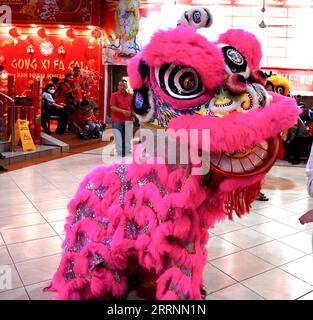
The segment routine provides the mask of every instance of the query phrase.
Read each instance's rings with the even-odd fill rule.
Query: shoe
[[[0,159],[5,159],[6,158],[1,152],[0,155]]]
[[[9,170],[7,169],[2,166],[0,166],[0,172],[6,172]]]
[[[262,193],[261,192],[259,198],[256,199],[259,201],[267,201],[270,199],[268,198]]]
[[[294,160],[293,161],[292,159],[291,164],[296,165],[296,164],[300,164],[301,161],[296,159]]]

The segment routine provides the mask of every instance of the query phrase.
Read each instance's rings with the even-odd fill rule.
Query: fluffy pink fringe
[[[220,35],[218,39],[218,43],[222,43],[230,45],[237,49],[243,54],[247,61],[249,66],[250,70],[255,70],[259,69],[260,62],[262,57],[262,52],[261,45],[257,38],[252,34],[248,32],[241,29],[231,29],[226,32]]]
[[[99,299],[107,297],[121,298],[127,291],[128,264],[132,256],[136,256],[140,265],[144,268],[155,271],[158,277],[157,284],[157,299],[179,298],[184,299],[201,299],[200,287],[203,283],[202,272],[207,260],[207,253],[205,247],[208,237],[207,229],[214,227],[215,222],[225,218],[227,211],[224,206],[226,192],[234,188],[246,186],[256,181],[238,181],[223,182],[220,188],[214,193],[207,188],[203,187],[199,176],[191,176],[185,182],[185,171],[182,167],[173,170],[163,165],[135,165],[128,165],[126,180],[131,182],[132,186],[125,195],[123,207],[119,202],[122,185],[116,171],[118,166],[96,168],[82,181],[77,193],[68,206],[69,214],[65,228],[67,237],[63,243],[64,251],[60,265],[49,288],[58,292],[58,299]],[[87,217],[73,223],[78,209],[83,204],[94,211],[96,217]],[[130,220],[138,226],[138,235],[133,239],[127,237],[126,226]],[[98,187],[103,184],[108,188],[102,201],[88,186]],[[79,251],[67,250],[78,244],[79,234],[86,234],[89,239]],[[97,253],[106,262],[91,269],[91,258]],[[68,280],[64,278],[72,262],[75,276]],[[153,181],[139,187],[138,180],[153,176]],[[99,222],[106,218],[108,222],[106,228]],[[166,197],[161,195],[161,187],[167,191]],[[103,241],[111,237],[110,245],[105,245]],[[145,227],[149,230],[143,231]]]
[[[215,118],[192,115],[181,116],[172,119],[169,124],[169,128],[177,131],[184,128],[190,132],[191,128],[200,130],[205,129],[210,129],[210,150],[205,150],[215,152],[226,151],[230,152],[247,148],[255,144],[255,143],[276,135],[280,132],[296,123],[299,110],[294,99],[273,93],[273,100],[270,106],[245,113],[234,112],[222,118]],[[190,144],[197,149],[202,147],[202,139],[209,137],[200,135],[196,146],[193,141],[189,141]],[[181,140],[185,143],[189,137],[184,136]]]
[[[150,43],[145,47],[141,53],[141,59],[151,67],[150,78],[151,84],[160,97],[171,104],[174,108],[181,109],[203,103],[209,100],[214,94],[216,89],[222,85],[224,81],[224,74],[225,66],[223,54],[219,48],[213,43],[208,42],[206,38],[200,35],[191,27],[182,26],[166,31],[160,31],[153,35]],[[207,89],[207,93],[198,99],[184,101],[171,98],[170,96],[165,94],[157,85],[153,71],[153,67],[158,67],[165,63],[173,63],[177,65],[187,65],[195,69],[200,76],[202,82]],[[142,82],[138,70],[139,58],[136,56],[130,60],[128,70],[131,81],[135,88],[141,87]],[[206,63],[198,63],[202,61]]]

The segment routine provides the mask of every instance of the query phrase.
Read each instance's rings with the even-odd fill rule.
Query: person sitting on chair
[[[49,116],[53,115],[55,116],[59,116],[57,129],[56,132],[58,134],[64,134],[65,130],[68,120],[68,113],[66,109],[65,110],[64,105],[63,103],[59,104],[56,103],[52,96],[55,92],[55,86],[52,84],[47,84],[42,95],[43,111],[41,124],[43,129],[45,133],[49,134],[51,133],[47,126],[47,121],[49,121]]]

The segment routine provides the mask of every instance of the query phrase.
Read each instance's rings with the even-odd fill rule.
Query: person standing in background
[[[83,98],[84,94],[85,86],[85,82],[81,74],[81,71],[79,67],[77,66],[73,68],[73,89],[74,105],[76,108],[77,109],[79,105]]]
[[[110,100],[110,104],[112,124],[114,137],[116,149],[118,155],[123,157],[131,152],[132,124],[131,126],[132,116],[132,95],[127,92],[127,84],[125,80],[120,80],[118,83],[118,91],[114,92],[111,96]]]

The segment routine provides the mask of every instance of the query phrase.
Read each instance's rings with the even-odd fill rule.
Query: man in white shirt
[[[306,167],[306,172],[308,180],[307,183],[307,189],[310,196],[313,197],[313,148],[311,148],[310,156],[309,157]],[[310,223],[308,222],[313,222],[313,209],[303,214],[299,219],[301,224]]]

